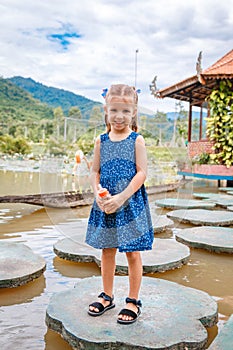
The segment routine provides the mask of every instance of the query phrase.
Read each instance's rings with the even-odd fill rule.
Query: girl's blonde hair
[[[137,113],[138,95],[135,88],[124,84],[113,84],[115,85],[111,85],[110,89],[107,92],[105,98],[106,104],[111,102],[111,98],[115,96],[124,97],[132,97],[133,102],[135,105],[135,113],[132,119],[132,122],[130,126],[133,131],[137,132],[138,128],[137,121]],[[105,114],[105,123],[107,128],[107,132],[110,132],[111,128],[111,127],[108,121],[108,117],[106,113]]]

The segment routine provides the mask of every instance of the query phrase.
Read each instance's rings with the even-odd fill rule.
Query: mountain
[[[45,118],[48,119],[53,119],[53,112],[52,108],[38,100],[34,98],[27,92],[21,88],[17,86],[10,81],[6,79],[0,78],[0,118],[2,125],[7,124],[10,119],[13,120],[23,121],[29,118],[35,121]]]
[[[168,120],[173,121],[174,121],[174,120],[177,116],[177,112],[167,112],[166,115]],[[192,114],[192,118],[194,119],[198,119],[199,121],[200,117],[200,113],[197,111],[193,111]],[[204,119],[207,115],[207,112],[203,111],[203,117]]]
[[[94,106],[102,106],[102,104],[89,99],[85,97],[66,90],[53,87],[49,87],[41,83],[37,82],[30,78],[25,78],[18,76],[6,79],[9,81],[28,92],[36,99],[37,99],[53,108],[62,107],[64,113],[67,115],[70,108],[76,105],[80,110],[84,119],[86,118],[88,119],[91,111]]]

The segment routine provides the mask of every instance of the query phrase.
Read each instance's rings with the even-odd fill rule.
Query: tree
[[[74,143],[75,142],[76,142],[78,135],[81,134],[80,126],[81,126],[82,115],[80,110],[79,107],[75,106],[72,106],[69,110],[68,114],[68,118],[67,118],[65,127],[67,127],[67,121],[69,121],[68,130],[68,134]]]
[[[177,132],[176,137],[176,141],[178,145],[185,146],[185,140],[187,140],[188,136],[188,112],[184,110],[184,107],[182,103],[178,101],[177,106],[179,108],[178,113],[176,124],[176,128]]]
[[[9,135],[3,135],[5,136],[0,136],[0,151],[3,153],[8,154],[12,154],[16,153],[21,154],[27,154],[31,152],[31,148],[26,139],[22,137],[16,137],[16,138]]]
[[[64,120],[64,116],[63,111],[61,107],[57,107],[56,109],[55,107],[53,114],[54,112],[54,121],[56,130],[57,138],[58,140],[60,137],[60,133],[61,125],[62,125]]]
[[[82,119],[82,115],[80,109],[78,108],[80,107],[74,106],[70,108],[68,113],[68,117],[71,118],[78,119]]]
[[[167,117],[166,113],[158,111],[157,111],[155,115],[155,119],[153,121],[154,125],[153,129],[155,130],[155,135],[157,136],[158,140],[158,145],[161,146],[162,146],[163,142],[161,141],[165,139],[165,134],[166,130],[170,127],[170,124],[168,120],[167,121]],[[150,126],[149,124],[148,126]]]
[[[89,123],[90,128],[93,132],[93,141],[95,141],[97,131],[96,133],[96,131],[98,127],[105,124],[104,119],[102,108],[99,106],[93,106],[92,110],[91,111],[89,120],[88,125]]]

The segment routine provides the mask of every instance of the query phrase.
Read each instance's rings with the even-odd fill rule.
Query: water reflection
[[[36,297],[40,296],[44,291],[46,287],[46,282],[45,278],[42,274],[40,277],[33,281],[26,284],[26,285],[14,288],[1,288],[0,291],[0,305],[2,306],[6,306],[32,302],[32,300]]]
[[[62,258],[55,257],[53,260],[54,271],[58,271],[59,272],[64,276],[74,278],[83,278],[93,276],[99,276],[100,274],[100,268],[94,263],[83,263],[73,262],[61,259]]]

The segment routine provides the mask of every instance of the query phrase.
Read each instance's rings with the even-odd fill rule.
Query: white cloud
[[[110,0],[90,0],[86,2],[53,0],[34,2],[27,0],[20,2],[16,0],[2,0],[0,6],[1,15],[0,20],[1,27],[0,38],[1,47],[0,60],[1,76],[6,77],[17,75],[29,77],[47,85],[67,89],[95,100],[101,101],[101,90],[116,82],[124,82],[133,85],[135,80],[135,57],[137,61],[137,87],[141,88],[142,92],[139,100],[141,105],[154,111],[159,110],[174,110],[175,101],[166,99],[162,101],[154,99],[149,90],[149,86],[154,76],[158,76],[157,83],[158,87],[162,88],[195,74],[196,60],[199,52],[203,50],[203,60],[202,65],[205,69],[232,49],[233,15],[233,0],[221,3],[215,0],[147,0],[143,1],[135,0],[128,1]],[[67,35],[71,35],[65,39],[69,41],[68,46],[62,45],[62,39],[51,40],[51,35]],[[81,35],[80,39],[71,33]],[[136,58],[136,48],[139,51]]]

